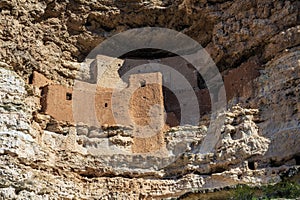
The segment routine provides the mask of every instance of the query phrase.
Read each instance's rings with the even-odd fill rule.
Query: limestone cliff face
[[[252,56],[257,55],[264,64],[284,50],[294,47],[299,43],[298,30],[297,26],[299,22],[298,15],[299,1],[293,1],[205,1],[128,1],[103,1],[99,2],[79,1],[7,1],[3,0],[1,4],[1,45],[6,48],[0,51],[1,61],[13,66],[15,70],[26,77],[33,70],[40,71],[48,77],[58,81],[65,82],[73,77],[76,66],[73,62],[82,61],[85,57],[97,44],[113,34],[132,28],[151,26],[165,27],[181,31],[196,40],[207,49],[220,69],[235,68]]]
[[[151,0],[113,1],[57,0],[53,1],[25,0],[1,0],[0,5],[0,183],[0,199],[155,199],[178,197],[189,192],[209,191],[239,184],[261,185],[280,181],[284,174],[290,174],[299,171],[300,157],[300,78],[300,48],[299,1],[284,1],[200,0],[157,1]],[[111,128],[104,127],[100,136],[95,128],[82,125],[75,128],[73,124],[59,121],[41,112],[40,100],[42,93],[30,84],[33,71],[44,75],[48,82],[71,86],[83,60],[96,45],[110,36],[132,28],[155,26],[173,29],[186,34],[200,43],[208,51],[223,76],[228,100],[228,110],[219,114],[216,119],[225,119],[220,131],[221,135],[213,151],[207,154],[200,153],[199,149],[206,136],[209,116],[203,116],[200,126],[190,126],[174,127],[165,131],[162,139],[170,156],[166,159],[153,155],[139,155],[133,156],[115,151],[113,155],[103,144],[108,144],[113,148],[127,152],[133,141],[128,127]],[[96,151],[100,151],[105,155],[96,155]],[[154,57],[162,52],[152,52]]]

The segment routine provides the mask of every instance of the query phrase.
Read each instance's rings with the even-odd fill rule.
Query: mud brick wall
[[[134,135],[132,148],[132,152],[137,153],[141,153],[152,152],[158,150],[163,147],[164,143],[163,130],[165,124],[164,119],[164,101],[162,87],[162,74],[158,72],[154,73],[134,74],[129,77],[129,88],[127,89],[131,95],[129,109],[131,120],[133,120],[135,125]]]
[[[42,110],[41,108],[42,113],[50,115],[54,118],[59,121],[64,121],[73,122],[72,107],[72,89],[61,85],[46,85],[42,90],[42,95],[41,102]]]
[[[112,97],[113,89],[107,88],[97,87],[96,92],[95,99],[95,103],[96,115],[100,125],[104,125],[105,124],[110,125],[114,125],[116,124],[112,111]]]

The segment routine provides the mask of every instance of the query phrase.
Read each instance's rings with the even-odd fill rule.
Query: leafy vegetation
[[[229,199],[238,200],[265,200],[277,198],[295,198],[300,197],[300,186],[298,183],[290,181],[285,181],[272,185],[271,185],[259,187],[255,187],[253,188],[245,185],[241,185],[237,187],[237,188],[234,192],[232,197]]]

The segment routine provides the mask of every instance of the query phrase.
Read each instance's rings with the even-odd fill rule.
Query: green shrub
[[[300,185],[297,183],[288,181],[285,181],[281,182],[272,186],[266,186],[262,188],[263,192],[267,198],[295,198],[300,197]]]
[[[246,185],[240,185],[235,189],[231,198],[233,200],[266,200],[276,198],[295,198],[300,197],[300,185],[297,183],[289,181],[285,181],[272,185],[271,185],[259,187],[250,187]]]
[[[234,194],[232,198],[234,200],[253,200],[257,199],[255,195],[255,189],[250,187],[246,185],[240,185],[235,189]]]

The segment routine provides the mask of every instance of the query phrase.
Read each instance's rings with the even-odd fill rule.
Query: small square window
[[[29,84],[33,84],[34,75],[32,74],[30,75],[28,80]]]
[[[105,102],[104,107],[108,107],[108,103],[106,103]]]
[[[146,85],[146,81],[144,80],[142,81],[140,81],[140,87],[145,87]]]
[[[66,100],[72,100],[72,94],[70,93],[66,93]]]

